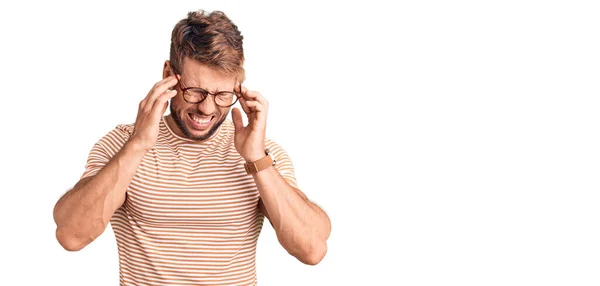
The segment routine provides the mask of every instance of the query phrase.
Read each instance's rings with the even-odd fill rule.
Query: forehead
[[[228,75],[191,59],[185,59],[182,69],[182,83],[187,87],[200,87],[209,91],[214,92],[228,90],[233,90],[236,83],[236,75]]]

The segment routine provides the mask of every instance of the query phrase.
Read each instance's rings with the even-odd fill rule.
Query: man
[[[206,13],[199,11],[190,13],[173,28],[171,43],[170,58],[163,66],[163,77],[140,103],[135,124],[119,125],[97,142],[91,151],[81,180],[57,202],[54,212],[57,239],[64,248],[71,251],[80,250],[99,236],[110,222],[117,239],[121,285],[241,285],[256,284],[255,257],[256,245],[265,215],[269,219],[282,246],[302,263],[315,265],[324,257],[331,226],[328,216],[297,188],[291,160],[281,147],[265,137],[268,103],[260,93],[246,89],[240,84],[244,81],[242,37],[237,27],[221,12]],[[231,121],[225,120],[230,109],[238,100],[249,122],[244,127],[241,111],[233,107]],[[170,101],[170,115],[164,116]]]

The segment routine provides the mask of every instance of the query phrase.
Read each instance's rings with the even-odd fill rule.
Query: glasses
[[[184,100],[189,103],[194,104],[200,103],[206,99],[209,95],[213,95],[215,104],[220,107],[230,107],[234,105],[238,100],[240,96],[239,94],[233,91],[220,91],[216,93],[212,93],[202,88],[196,87],[189,87],[183,88],[180,80],[178,80],[179,87],[182,91]],[[241,83],[239,83],[239,89],[241,92]],[[179,79],[181,79],[182,76],[180,74]]]

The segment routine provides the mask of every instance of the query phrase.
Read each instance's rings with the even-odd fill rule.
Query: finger
[[[244,93],[243,94],[247,100],[254,100],[260,102],[265,108],[265,110],[268,109],[268,102],[266,98],[261,94],[260,93],[255,91],[251,91],[246,89]]]
[[[248,106],[251,111],[258,112],[262,112],[264,111],[264,107],[260,102],[256,101],[252,100],[254,101],[246,101],[246,105]]]
[[[251,112],[248,106],[247,105],[247,98],[246,100],[243,96],[239,98],[240,106],[241,104],[242,108],[246,114],[249,114]]]
[[[173,75],[171,75],[160,81],[155,84],[150,92],[154,95],[149,97],[149,103],[154,102],[150,100],[150,98],[154,98],[155,99],[166,91],[171,89],[177,84],[178,80],[177,76]]]
[[[157,98],[152,109],[153,116],[162,116],[166,110],[166,105],[168,105],[168,100],[172,98],[177,95],[177,91],[175,90],[170,90],[166,91]]]
[[[153,108],[157,106],[162,106],[163,103],[168,101],[177,95],[177,91],[175,90],[168,90],[164,92],[155,100],[155,102]]]
[[[155,84],[152,89],[152,90],[164,92],[166,90],[170,87],[175,85],[176,84],[178,80],[178,76],[176,75],[171,75],[163,79],[156,83]]]
[[[163,106],[162,111],[160,113],[161,115],[165,115],[163,114],[165,113],[167,108],[169,104],[168,102],[165,102]]]
[[[138,110],[145,110],[145,106],[147,101],[147,97],[146,97],[141,101],[140,102],[138,108]]]
[[[238,108],[233,108],[232,113],[232,118],[235,130],[236,131],[238,131],[244,127],[243,124],[243,122],[241,112]]]
[[[148,111],[152,109],[157,98],[172,87],[176,85],[178,81],[176,76],[172,75],[156,83],[151,90],[147,98],[145,106],[145,110]]]
[[[266,107],[257,101],[247,101],[247,103],[252,112],[248,114],[248,125],[251,126],[264,126],[264,122],[266,122]]]
[[[175,93],[174,95],[178,94],[175,89],[171,89],[177,82],[176,78],[171,76],[169,80],[164,81],[164,80],[156,84],[151,90],[145,100],[144,109],[142,109],[146,112],[150,112],[153,108],[158,97],[162,95],[165,92],[170,91]]]
[[[244,87],[243,88],[244,92],[242,93],[246,99],[261,101],[258,99],[263,99],[264,101],[264,97],[258,92],[249,90]]]

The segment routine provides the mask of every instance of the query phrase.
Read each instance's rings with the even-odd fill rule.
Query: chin
[[[185,137],[192,140],[199,141],[205,140],[211,137],[225,120],[228,113],[229,112],[217,111],[210,115],[202,115],[195,109],[176,110],[171,103],[171,116],[178,128]]]

